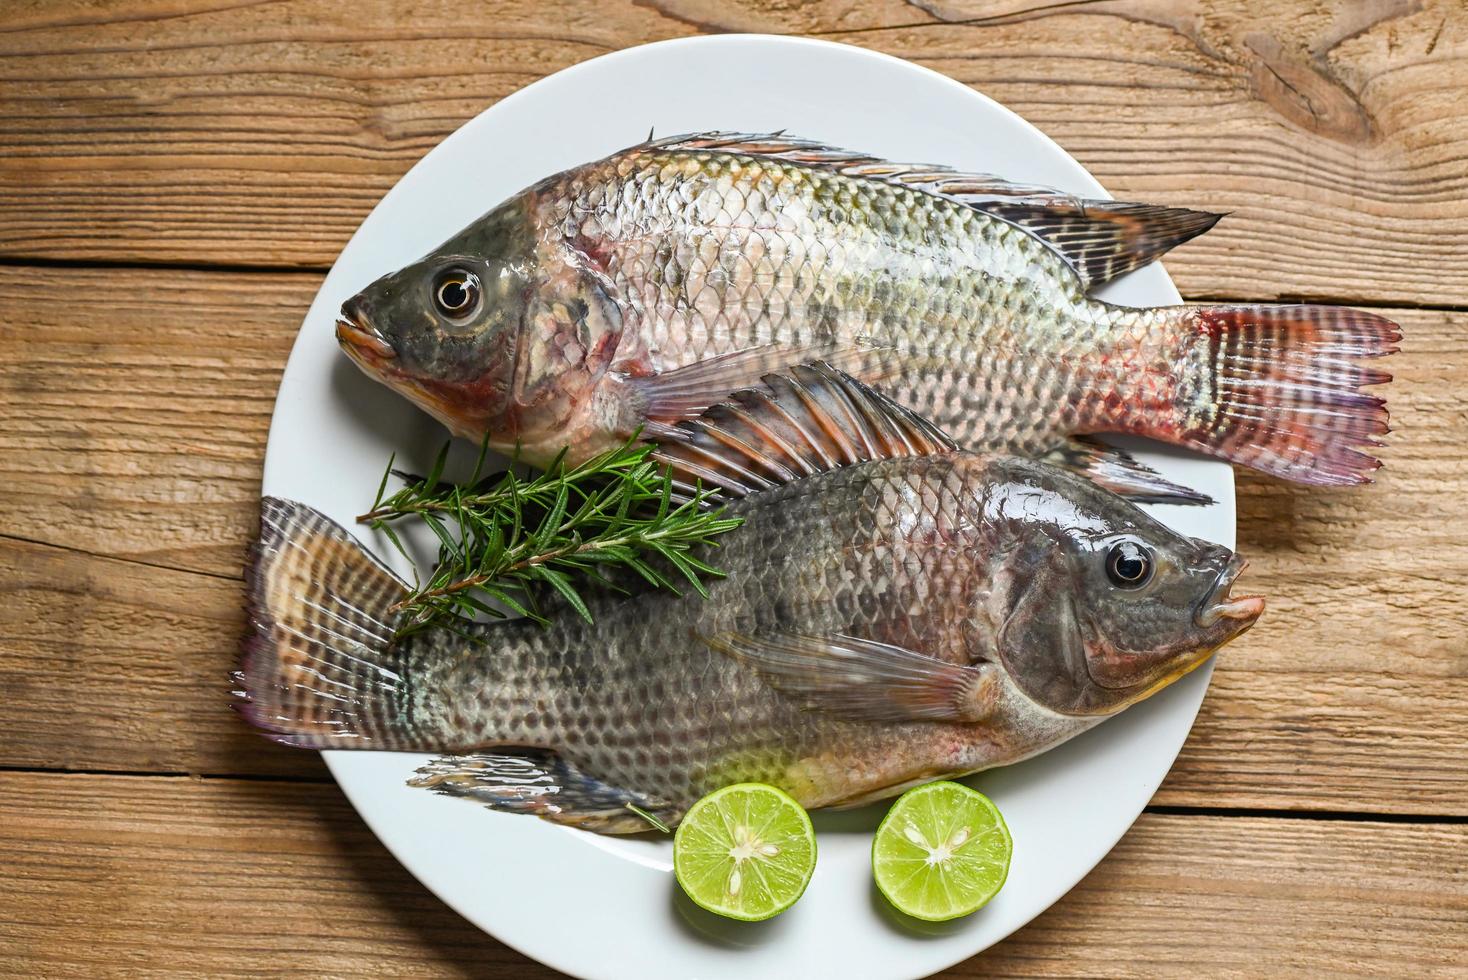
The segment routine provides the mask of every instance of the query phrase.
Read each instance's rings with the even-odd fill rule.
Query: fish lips
[[[359,305],[354,298],[344,303],[335,325],[336,339],[345,352],[363,368],[379,369],[385,364],[398,358],[397,351],[365,316]]]
[[[1234,582],[1249,563],[1237,555],[1233,555],[1219,574],[1214,586],[1198,606],[1194,614],[1194,622],[1199,628],[1209,629],[1225,621],[1236,623],[1240,631],[1253,623],[1262,613],[1265,607],[1264,596],[1250,595],[1235,597],[1230,594]]]

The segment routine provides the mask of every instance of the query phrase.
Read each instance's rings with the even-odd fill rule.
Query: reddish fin
[[[823,360],[841,369],[875,380],[882,375],[876,347],[854,347],[840,348],[830,345],[799,347],[772,344],[727,353],[654,375],[626,379],[636,393],[636,407],[641,417],[658,422],[671,423],[696,417],[706,409],[726,399],[734,391],[756,385],[764,375],[814,360]]]
[[[756,134],[712,132],[674,136],[646,144],[656,149],[699,150],[761,157],[829,171],[849,177],[880,181],[944,197],[1004,220],[1047,242],[1077,274],[1088,291],[1148,263],[1174,247],[1210,229],[1223,216],[1216,213],[1080,197],[1046,186],[1013,182],[992,174],[957,171],[948,167],[919,163],[901,163],[780,133]]]
[[[741,497],[813,474],[867,460],[952,452],[957,445],[934,425],[826,363],[794,366],[784,374],[768,374],[759,387],[736,392],[725,401],[708,409],[700,418],[669,426],[648,426],[643,435],[661,444],[655,458],[671,465],[686,487],[696,482],[707,488],[719,488],[726,496]]]
[[[1179,409],[1180,444],[1294,482],[1318,485],[1349,485],[1369,482],[1380,463],[1371,452],[1389,430],[1385,400],[1361,389],[1390,381],[1391,375],[1362,362],[1396,352],[1401,336],[1399,325],[1374,313],[1344,308],[1304,305],[1272,307],[1200,307],[1186,312],[1187,322],[1207,339],[1209,391],[1193,391]]]
[[[407,693],[406,671],[393,647],[393,604],[406,594],[405,586],[336,523],[301,503],[268,496],[261,501],[261,531],[247,570],[247,629],[240,669],[233,674],[237,710],[277,742],[298,747],[395,749],[408,747],[393,720]]]
[[[773,687],[810,709],[833,711],[844,717],[880,721],[927,720],[961,722],[980,722],[992,709],[992,669],[983,664],[961,666],[890,644],[838,634],[812,635],[726,632],[705,638],[706,644],[750,664]]]

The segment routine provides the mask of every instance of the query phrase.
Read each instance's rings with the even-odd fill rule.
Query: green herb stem
[[[630,443],[568,469],[559,457],[545,473],[525,479],[511,471],[497,477],[482,477],[486,453],[483,448],[471,479],[462,485],[442,481],[447,445],[426,477],[406,477],[405,487],[388,496],[386,474],[370,509],[358,519],[381,532],[407,556],[392,524],[410,518],[423,522],[439,540],[438,560],[432,573],[394,608],[400,613],[399,636],[436,625],[465,632],[478,614],[500,614],[491,601],[544,622],[536,595],[548,587],[589,622],[592,616],[572,576],[609,584],[602,570],[614,565],[631,569],[652,586],[674,590],[679,577],[707,596],[702,577],[722,574],[692,553],[742,522],[710,506],[709,494],[699,490],[689,500],[673,505],[674,483],[668,471],[649,458],[651,447]]]

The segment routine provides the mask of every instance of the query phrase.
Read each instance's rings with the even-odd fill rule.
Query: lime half
[[[786,793],[765,784],[745,783],[725,787],[699,800],[683,817],[674,837],[674,870],[678,882],[692,901],[711,912],[734,919],[753,921],[771,918],[793,905],[804,892],[815,868],[817,850],[813,829],[806,811]]]
[[[896,801],[878,828],[872,848],[873,871],[878,888],[898,910],[920,919],[939,922],[969,914],[986,905],[1006,882],[1013,842],[1001,814],[986,796],[955,782],[937,782],[911,789]]]

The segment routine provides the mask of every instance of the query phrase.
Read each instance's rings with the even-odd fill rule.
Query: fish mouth
[[[354,298],[343,304],[341,312],[336,321],[335,328],[337,341],[351,357],[363,366],[373,366],[397,358],[397,352],[374,326],[366,318]]]
[[[1214,586],[1198,607],[1194,616],[1195,625],[1208,629],[1223,620],[1251,623],[1261,615],[1265,606],[1264,596],[1250,595],[1235,597],[1230,595],[1231,587],[1249,563],[1237,555],[1233,555],[1226,566],[1221,570]]]

